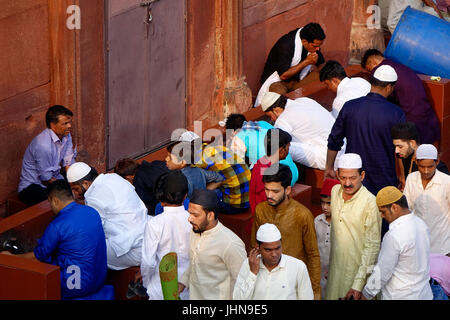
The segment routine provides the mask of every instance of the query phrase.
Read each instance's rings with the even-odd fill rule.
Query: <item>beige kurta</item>
[[[190,290],[190,300],[231,300],[235,282],[243,262],[247,257],[243,241],[229,229],[218,222],[217,226],[200,234],[191,231],[189,256],[190,262],[188,269],[178,280]]]
[[[330,263],[326,294],[326,300],[334,300],[345,297],[350,288],[358,291],[362,290],[371,271],[370,267],[375,265],[380,248],[381,228],[381,216],[375,201],[375,196],[368,191],[364,186],[349,200],[344,202],[342,195],[343,191],[341,185],[337,185],[332,188],[331,203],[332,216],[331,225],[331,242]]]

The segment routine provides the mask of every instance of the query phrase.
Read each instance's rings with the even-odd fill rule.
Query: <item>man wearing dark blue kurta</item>
[[[346,137],[347,141],[346,153],[358,153],[362,157],[363,170],[367,173],[363,183],[368,190],[375,195],[378,191],[387,186],[397,186],[398,182],[395,169],[395,151],[390,133],[391,127],[398,123],[406,121],[404,112],[397,106],[389,102],[386,98],[392,93],[397,77],[394,69],[389,66],[384,66],[377,69],[371,80],[371,92],[366,96],[346,102],[338,116],[329,136],[328,141],[327,161],[325,176],[335,179],[334,164],[337,153],[341,148]]]

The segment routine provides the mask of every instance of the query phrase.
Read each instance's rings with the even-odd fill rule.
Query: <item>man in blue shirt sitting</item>
[[[71,164],[75,162],[76,152],[72,142],[71,130],[73,114],[70,110],[60,105],[54,105],[47,110],[45,117],[47,128],[34,138],[26,150],[23,158],[21,174],[18,189],[19,197],[21,201],[30,206],[45,200],[47,200],[47,186],[57,179],[63,179],[61,171],[68,168]]]
[[[66,180],[57,180],[48,187],[48,197],[52,210],[57,216],[47,227],[43,235],[39,240],[34,251],[20,255],[25,258],[35,258],[42,262],[59,266],[61,283],[61,299],[91,298],[104,299],[98,293],[103,287],[107,272],[107,265],[105,236],[100,217],[96,210],[88,206],[78,204],[74,201],[70,186]]]

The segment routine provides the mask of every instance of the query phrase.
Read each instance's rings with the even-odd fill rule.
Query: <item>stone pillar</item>
[[[375,48],[383,52],[385,51],[384,34],[380,24],[380,8],[378,5],[378,0],[354,0],[353,17],[350,39],[350,55],[349,64],[359,64],[365,51],[371,48]]]
[[[223,120],[227,116],[232,113],[241,113],[247,110],[251,107],[252,99],[251,91],[248,86],[242,73],[243,68],[242,45],[242,0],[215,0],[215,22],[216,26],[215,41],[215,86],[213,106],[212,124],[217,124],[217,121]]]

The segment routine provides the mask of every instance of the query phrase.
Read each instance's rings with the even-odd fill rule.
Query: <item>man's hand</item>
[[[12,253],[8,251],[4,250],[6,251],[0,251],[0,254],[8,255],[12,255]]]
[[[178,283],[178,295],[180,295],[180,293],[184,291],[185,287],[185,285],[179,282]]]
[[[315,52],[310,54],[306,57],[305,61],[309,66],[309,64],[314,65],[317,63],[319,57],[317,53]]]
[[[361,295],[361,299],[359,300],[370,300],[368,299],[367,299],[362,293]]]
[[[355,290],[351,288],[349,290],[344,298],[344,300],[350,300],[350,297],[353,297],[353,300],[360,300],[362,295],[360,291]]]
[[[258,257],[259,251],[259,249],[258,248],[254,248],[249,252],[249,256],[248,259],[249,263],[250,271],[256,275],[258,274],[260,266],[260,257]]]
[[[324,174],[324,179],[328,179],[326,178],[333,179],[337,179],[336,171],[335,170],[330,168],[326,168]]]

